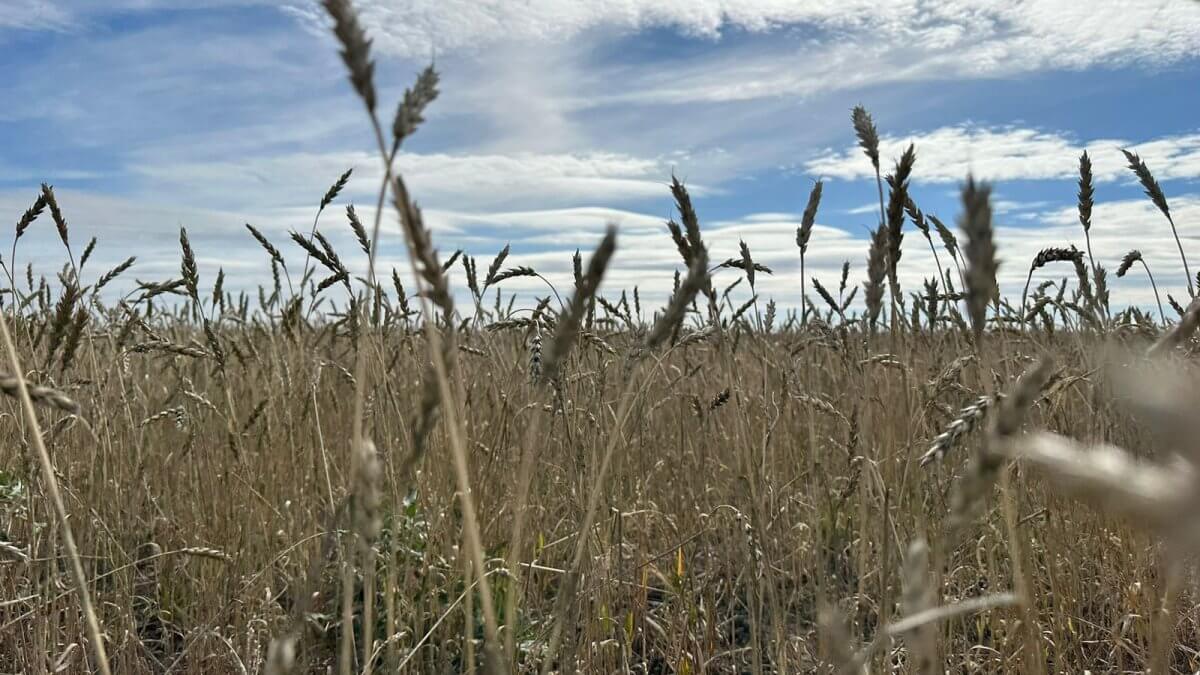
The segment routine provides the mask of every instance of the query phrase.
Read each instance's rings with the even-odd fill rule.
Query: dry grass
[[[378,116],[371,46],[348,1],[326,1],[354,90],[363,101],[385,169],[377,203],[396,209],[411,254],[412,268],[377,279],[380,208],[372,224],[345,210],[358,250],[338,252],[319,229],[320,217],[351,177],[343,173],[320,201],[311,233],[291,235],[307,262],[298,278],[268,236],[247,225],[274,272],[254,302],[200,276],[187,232],[180,230],[180,278],[143,282],[116,303],[97,293],[130,270],[132,259],[100,275],[86,270],[94,239],[76,263],[63,205],[46,185],[16,225],[4,305],[10,374],[0,375],[0,672],[230,673],[387,672],[787,673],[792,672],[1193,672],[1200,668],[1200,596],[1187,563],[1200,541],[1196,504],[1197,300],[1171,326],[1135,308],[1113,311],[1098,261],[1079,249],[1046,248],[1029,267],[1072,261],[1076,282],[1028,288],[1018,308],[998,297],[989,187],[967,178],[959,220],[966,243],[915,203],[908,180],[921,174],[912,148],[897,163],[885,205],[875,122],[859,107],[851,121],[878,179],[880,220],[869,249],[865,313],[856,312],[844,269],[837,296],[813,278],[820,301],[784,318],[764,299],[737,306],[715,284],[772,273],[749,250],[714,267],[686,186],[672,182],[679,217],[665,228],[682,258],[675,291],[662,309],[602,283],[606,268],[622,251],[612,228],[594,253],[577,255],[575,289],[553,288],[535,308],[506,308],[506,281],[540,275],[533,267],[507,266],[507,245],[477,277],[475,258],[459,250],[443,262],[392,160],[437,95],[437,74],[427,69],[402,99],[387,138]],[[48,208],[69,262],[55,281],[16,277],[16,243]],[[938,257],[930,223],[953,264],[905,300],[896,276],[906,215]],[[822,195],[817,182],[796,237],[802,262]],[[1090,159],[1081,158],[1080,221],[1088,234],[1092,207]],[[1166,196],[1135,154],[1129,164],[1167,218]],[[460,306],[445,272],[462,264],[472,304]],[[369,261],[364,278],[351,277],[346,261],[360,252]],[[1133,251],[1116,272],[1120,278],[1142,257]]]

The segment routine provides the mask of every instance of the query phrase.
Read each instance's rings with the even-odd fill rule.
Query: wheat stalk
[[[1177,245],[1187,280],[1190,297],[1195,297],[1195,289],[1191,272],[1165,195],[1161,187],[1146,164],[1137,154],[1126,149],[1122,149],[1130,170],[1136,175],[1146,194],[1169,222]]]

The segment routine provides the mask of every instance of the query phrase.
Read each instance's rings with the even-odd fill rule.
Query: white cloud
[[[628,200],[662,196],[665,190],[664,177],[669,175],[669,168],[659,161],[611,153],[595,152],[579,154],[546,154],[518,153],[510,155],[471,155],[429,154],[402,156],[398,163],[399,169],[412,177],[414,189],[421,189],[427,201],[453,196],[469,202],[512,203],[532,198],[543,203],[586,200]]]
[[[7,0],[0,8],[0,29],[8,28],[23,29],[60,29],[69,24],[69,14],[62,9],[54,6],[46,0]]]
[[[795,2],[791,0],[596,0],[588,3],[571,0],[527,0],[521,3],[467,0],[359,0],[365,21],[375,29],[381,49],[423,56],[437,49],[483,48],[502,39],[566,41],[587,30],[602,28],[630,31],[656,26],[673,28],[690,34],[714,37],[729,29],[764,31],[791,25],[811,26],[842,34],[872,35],[892,41],[909,40],[939,51],[976,43],[980,36],[993,38],[975,46],[974,65],[995,65],[1021,47],[1024,60],[1040,60],[1070,67],[1089,64],[1101,58],[1168,60],[1192,54],[1200,43],[1200,12],[1188,4],[1166,0],[1129,3],[1109,0],[1081,4],[1056,0],[906,0],[884,3],[861,0]]]
[[[0,161],[0,181],[9,182],[25,182],[36,185],[41,182],[48,176],[53,176],[56,181],[71,181],[88,180],[101,178],[105,175],[98,171],[67,168],[35,169],[31,167],[21,167],[9,165]]]
[[[274,0],[206,0],[202,2],[185,0],[72,0],[68,3],[45,0],[6,0],[0,6],[0,29],[8,28],[42,30],[72,31],[87,27],[95,15],[110,12],[125,12],[160,8],[181,10],[186,9],[212,9],[220,7],[234,7],[248,5],[270,5]]]
[[[1187,286],[1169,225],[1147,200],[1137,199],[1098,204],[1093,214],[1092,246],[1097,262],[1107,268],[1112,305],[1119,308],[1132,303],[1147,308],[1154,307],[1154,294],[1140,267],[1121,280],[1114,276],[1121,257],[1135,244],[1142,251],[1156,278],[1164,304],[1168,293],[1183,301]],[[799,297],[799,255],[793,240],[800,219],[776,218],[784,214],[749,214],[735,220],[715,222],[703,230],[714,263],[737,256],[739,242],[745,240],[755,260],[774,269],[773,275],[758,274],[757,292],[763,300],[774,298],[782,308],[796,308]],[[612,296],[638,285],[644,304],[665,303],[671,288],[673,270],[682,268],[679,258],[665,231],[620,231],[618,248],[603,289]],[[1002,293],[1014,303],[1019,302],[1031,259],[1045,246],[1087,246],[1074,208],[1065,208],[1042,212],[1036,228],[999,226],[995,234],[1001,264],[999,278]],[[817,225],[814,229],[806,261],[808,275],[835,291],[843,261],[851,262],[849,286],[860,286],[865,280],[865,264],[869,244],[866,238],[843,230]],[[515,250],[509,264],[531,264],[560,289],[571,287],[571,255],[577,245],[587,254],[600,238],[602,229],[596,226],[561,247],[531,253]],[[908,231],[905,240],[898,276],[905,293],[921,292],[924,278],[936,276],[934,257],[919,232]],[[1200,222],[1200,195],[1184,195],[1172,202],[1180,222]],[[1056,263],[1034,273],[1031,289],[1043,280],[1068,280],[1069,290],[1075,287],[1073,267]],[[515,280],[505,285],[505,292],[524,291],[526,300],[547,292],[539,280]],[[721,289],[738,278],[738,270],[719,270],[715,284]],[[953,274],[953,264],[935,238],[942,264]],[[1181,232],[1185,248],[1193,248],[1200,236]],[[750,297],[745,281],[734,295],[736,303]],[[1200,269],[1199,256],[1190,259],[1193,273]],[[1139,231],[1137,243],[1130,243],[1128,232]]]
[[[126,279],[114,287],[128,289],[134,278],[157,280],[179,276],[178,226],[187,226],[200,264],[202,283],[212,283],[218,267],[225,269],[228,289],[240,290],[270,283],[265,254],[243,229],[249,219],[282,250],[294,275],[303,265],[303,253],[286,238],[287,229],[307,229],[308,210],[224,211],[97,195],[75,190],[60,190],[60,202],[70,222],[73,245],[78,249],[93,234],[100,242],[84,280],[92,279],[130,254],[140,259]],[[507,241],[514,245],[507,265],[532,265],[564,293],[572,287],[571,256],[577,247],[587,255],[597,243],[607,223],[619,224],[618,250],[603,288],[614,294],[638,286],[646,308],[666,302],[674,273],[682,264],[659,215],[601,207],[572,208],[507,212],[427,211],[427,219],[443,257],[456,248],[467,248],[484,266]],[[1145,198],[1099,203],[1093,212],[1092,247],[1098,261],[1108,269],[1114,307],[1134,303],[1150,308],[1155,299],[1140,267],[1123,279],[1115,279],[1116,265],[1130,247],[1139,247],[1152,269],[1165,303],[1168,292],[1181,299],[1186,293],[1186,283],[1170,226]],[[799,254],[794,242],[799,215],[766,212],[707,222],[702,228],[714,263],[739,255],[739,242],[746,241],[755,260],[774,269],[774,275],[760,274],[756,291],[763,299],[774,298],[782,308],[795,308],[799,298]],[[1030,260],[1046,245],[1086,247],[1075,209],[1069,207],[1041,212],[1035,227],[997,227],[1001,291],[1015,302],[1020,296]],[[807,257],[807,275],[835,289],[843,261],[851,262],[850,285],[862,285],[869,243],[863,234],[817,224],[814,228]],[[16,256],[19,267],[33,261],[36,274],[53,275],[66,259],[51,223],[38,220],[23,240]],[[922,281],[935,271],[933,256],[919,233],[909,230],[905,239],[899,277],[905,292],[920,292]],[[365,271],[365,260],[344,224],[332,217],[321,226],[354,274]],[[1200,233],[1190,231],[1188,223],[1200,223],[1200,194],[1174,197],[1172,203],[1186,251],[1196,251]],[[389,211],[385,224],[379,268],[406,270],[401,236]],[[517,279],[503,285],[505,293],[520,292],[523,303],[547,290],[542,281]],[[0,211],[19,214],[32,199],[28,193],[0,193]],[[1034,275],[1034,285],[1044,279],[1074,278],[1069,265],[1050,265]],[[720,270],[716,283],[721,289],[739,277],[738,270]],[[460,268],[451,271],[455,287],[463,287]],[[949,258],[938,246],[942,264],[952,270]],[[735,301],[749,297],[744,281]],[[1200,270],[1200,254],[1190,260],[1194,272]],[[374,213],[368,207],[360,213],[368,223]]]
[[[243,224],[248,221],[258,224],[275,238],[278,232],[289,226],[283,221],[275,221],[262,215],[202,208],[98,194],[60,187],[54,190],[69,225],[69,235],[76,257],[91,237],[97,237],[97,246],[83,276],[85,283],[92,283],[100,274],[131,255],[139,258],[134,267],[113,289],[128,289],[136,278],[159,280],[179,275],[179,227],[186,227],[196,251],[202,273],[208,282],[214,278],[218,266],[224,267],[232,282],[239,286],[270,281],[264,264],[265,256],[246,232]],[[44,213],[27,231],[16,251],[18,276],[28,262],[34,265],[35,274],[53,276],[68,259],[48,214]],[[0,212],[19,215],[31,204],[36,192],[0,192]],[[6,264],[13,264],[7,249],[10,244],[4,243]],[[284,240],[280,239],[275,242],[285,250]]]
[[[1047,201],[1018,201],[1005,199],[995,194],[992,204],[994,213],[1002,215],[1009,214],[1018,214],[1018,218],[1028,215],[1036,216],[1035,210],[1044,210],[1054,205]]]
[[[916,144],[917,158],[914,180],[933,182],[959,182],[969,173],[988,180],[1015,180],[1064,179],[1078,176],[1078,157],[1085,148],[1092,159],[1095,178],[1100,181],[1118,180],[1130,176],[1120,147],[1137,151],[1159,180],[1200,177],[1200,134],[1165,137],[1139,144],[1117,139],[1100,139],[1081,144],[1062,134],[1026,128],[989,128],[973,126],[949,126],[904,137],[888,136],[881,137],[880,152],[887,164],[900,155],[909,143]],[[874,177],[874,170],[858,145],[839,152],[828,152],[804,164],[809,173],[833,178],[850,179]]]
[[[655,26],[672,27],[690,34],[717,37],[723,29],[733,27],[761,31],[796,22],[841,22],[847,19],[859,21],[868,16],[869,3],[862,0],[844,3],[826,1],[799,3],[786,0],[599,0],[588,2],[569,0],[528,0],[520,3],[466,0],[359,0],[363,18],[377,38],[377,43],[382,50],[408,55],[425,56],[437,50],[479,49],[503,40],[568,41],[590,29],[612,29],[632,31]],[[296,12],[304,12],[303,6],[296,6]],[[318,17],[310,12],[308,16],[314,20]]]
[[[490,154],[402,153],[395,164],[423,205],[443,210],[498,209],[594,203],[628,202],[664,197],[670,169],[662,160],[611,153],[595,152],[572,154]],[[141,178],[143,192],[176,196],[186,203],[199,206],[211,204],[259,209],[317,202],[341,171],[349,167],[356,170],[344,195],[361,204],[372,203],[383,174],[379,159],[368,152],[295,153],[207,162],[172,162],[140,163],[128,167]],[[690,185],[693,193],[703,194],[704,186]]]
[[[793,213],[773,212],[760,212],[747,215],[742,220],[748,223],[768,223],[782,221],[797,221],[798,215]]]
[[[1115,273],[1122,257],[1133,247],[1141,250],[1157,282],[1164,304],[1169,293],[1183,302],[1187,295],[1187,284],[1177,246],[1169,224],[1147,198],[1097,203],[1092,214],[1091,242],[1096,261],[1107,269],[1112,305],[1118,308],[1132,303],[1151,308],[1155,297],[1139,266],[1123,279],[1116,279]],[[1086,251],[1086,242],[1075,207],[1065,207],[1041,213],[1039,224],[1032,228],[999,227],[995,235],[1002,264],[1000,277],[1003,292],[1018,299],[1032,259],[1042,247],[1074,245]],[[1193,275],[1200,270],[1200,231],[1189,231],[1187,223],[1200,222],[1200,195],[1186,194],[1171,199],[1172,212],[1180,226],[1180,235],[1185,251],[1191,252],[1190,264]],[[1073,288],[1074,273],[1068,264],[1046,266],[1033,275],[1033,287],[1041,280],[1069,277]],[[1129,237],[1132,232],[1137,232],[1136,238]],[[1173,316],[1168,306],[1166,315]]]
[[[864,0],[797,2],[790,0],[530,0],[519,3],[466,0],[361,0],[363,17],[382,52],[422,58],[441,52],[491,52],[498,43],[575,43],[590,32],[629,34],[656,26],[714,39],[733,29],[762,33],[798,27],[806,39],[787,39],[765,49],[762,45],[673,64],[667,72],[629,74],[619,92],[581,94],[583,105],[598,102],[650,102],[723,101],[807,94],[887,82],[1009,76],[1044,69],[1077,69],[1099,64],[1166,64],[1200,54],[1200,5],[1169,0],[1070,2],[1059,0],[905,0],[883,3]],[[293,3],[294,12],[307,17],[308,23],[324,20],[310,8]]]
[[[594,243],[608,224],[617,225],[623,234],[665,232],[666,217],[656,217],[632,211],[603,207],[573,207],[560,209],[547,209],[528,211],[474,213],[447,211],[432,209],[425,212],[426,221],[433,227],[442,227],[465,233],[487,233],[482,238],[492,241],[515,240],[524,247],[545,246],[577,246]]]

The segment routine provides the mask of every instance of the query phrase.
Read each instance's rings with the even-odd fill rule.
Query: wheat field
[[[0,445],[0,673],[966,673],[1195,672],[1200,669],[1200,582],[1190,564],[1199,536],[1196,438],[1198,301],[1186,259],[1149,261],[1186,269],[1188,289],[1164,289],[1169,307],[1127,307],[1110,294],[1106,269],[1088,250],[1047,246],[1029,264],[1029,280],[1020,298],[999,298],[990,187],[964,175],[959,214],[924,214],[907,191],[917,154],[881,158],[875,121],[860,107],[849,119],[878,177],[880,203],[861,287],[811,278],[802,270],[823,187],[814,185],[797,236],[796,298],[774,300],[754,294],[756,280],[773,273],[743,244],[738,258],[712,260],[686,185],[671,177],[676,212],[662,236],[681,256],[673,293],[663,307],[602,281],[622,242],[617,228],[574,260],[574,284],[547,288],[537,304],[515,303],[509,280],[541,277],[535,268],[507,264],[508,246],[491,259],[441,253],[393,160],[438,97],[438,73],[428,68],[407,91],[390,121],[379,110],[369,40],[348,0],[325,0],[354,94],[362,101],[386,173],[368,223],[339,199],[348,171],[320,198],[312,229],[277,242],[248,225],[245,236],[273,272],[254,293],[228,290],[222,277],[201,279],[188,231],[181,229],[179,275],[155,281],[133,279],[134,259],[107,271],[87,263],[99,241],[81,244],[50,185],[19,218],[4,265]],[[63,245],[61,274],[42,279],[17,263],[28,228],[54,228]],[[375,264],[384,211],[400,221],[412,265],[384,271]],[[919,289],[900,289],[896,263],[911,246],[930,248],[938,275]],[[1174,232],[1169,200],[1139,156],[1127,152],[1129,168]],[[1094,197],[1087,154],[1079,159],[1079,226],[1087,237]],[[358,247],[337,251],[319,228],[350,228]],[[1139,251],[1130,251],[1115,276],[1152,271]],[[1062,281],[1032,283],[1041,268],[1062,270]],[[303,251],[305,266],[288,265],[281,250]],[[732,300],[737,285],[753,294],[747,303]],[[456,267],[467,287],[449,284]]]

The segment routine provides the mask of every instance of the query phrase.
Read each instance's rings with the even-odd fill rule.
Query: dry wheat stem
[[[635,369],[625,375],[625,380],[618,398],[620,402],[614,418],[615,422],[607,440],[598,471],[594,477],[587,505],[577,539],[571,565],[556,597],[553,628],[544,655],[541,671],[542,675],[548,675],[560,647],[565,620],[570,604],[574,601],[584,556],[589,539],[581,534],[590,531],[595,520],[607,475],[618,445],[625,440],[622,431],[636,400],[642,398],[650,384],[649,378],[642,382],[640,388],[634,393],[640,372],[635,364]]]
[[[523,547],[524,525],[527,517],[528,497],[533,474],[535,460],[534,441],[540,433],[541,421],[544,415],[535,415],[526,428],[521,446],[521,456],[517,476],[517,489],[515,497],[513,526],[509,542],[507,566],[509,573],[514,580],[520,580],[518,565]],[[506,657],[510,663],[515,662],[515,632],[511,627],[515,625],[517,593],[508,593],[506,597],[505,616],[505,625],[509,627],[505,634],[505,647]]]
[[[15,376],[18,393],[37,455],[46,489],[49,493],[71,564],[71,570],[87,625],[88,633],[100,672],[104,675],[111,675],[103,635],[87,586],[87,582],[66,510],[59,488],[54,467],[44,442],[31,395],[21,374],[22,368],[9,331],[7,317],[0,315],[0,334],[4,341],[10,365]]]
[[[452,390],[441,335],[431,319],[426,318],[423,323],[442,408],[445,428],[449,438],[454,469],[464,516],[464,528],[470,554],[477,569],[484,570],[483,548],[470,485],[469,473],[457,399]],[[479,579],[485,622],[486,645],[485,650],[490,668],[502,674],[507,671],[496,653],[497,645],[498,627],[494,604],[486,575],[481,575]],[[424,280],[418,269],[415,254],[416,243],[412,239],[409,228],[404,229],[409,254],[408,258],[418,291],[424,290]],[[418,292],[424,317],[432,317],[428,293]],[[378,222],[377,217],[372,246],[372,256],[377,248]],[[354,418],[361,435],[361,413]],[[382,150],[382,135],[375,120],[377,135]],[[398,192],[399,198],[406,198],[406,192]],[[411,211],[411,203],[403,206]]]
[[[449,438],[455,474],[464,517],[464,528],[470,554],[477,569],[485,570],[481,537],[470,485],[469,471],[458,403],[452,389],[441,335],[431,319],[426,318],[423,323],[442,408],[445,428]],[[507,668],[500,661],[496,652],[497,646],[498,627],[494,604],[486,575],[481,575],[479,579],[485,624],[485,651],[490,669],[502,673],[507,672]],[[415,282],[419,291],[424,290],[424,280],[417,267],[417,260],[414,252],[416,245],[407,226],[404,230],[409,252],[409,260]],[[418,292],[424,317],[432,317],[428,293]],[[356,424],[361,425],[361,417],[356,415]],[[411,204],[402,205],[411,211]],[[399,192],[403,199],[407,193]],[[377,248],[373,242],[372,253]],[[378,219],[375,236],[378,232]]]

